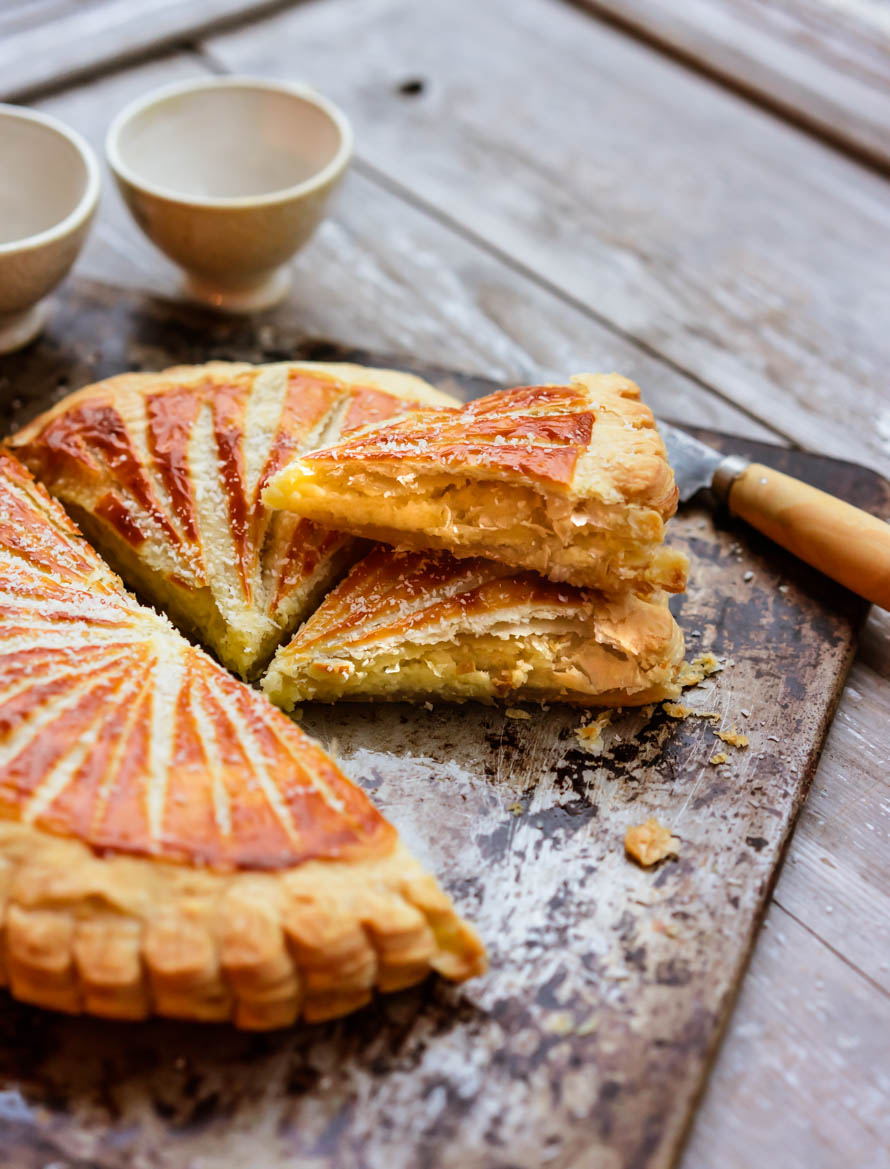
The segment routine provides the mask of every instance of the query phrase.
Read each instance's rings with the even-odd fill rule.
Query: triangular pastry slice
[[[290,458],[366,425],[423,405],[453,404],[453,400],[412,375],[348,365],[285,363],[263,366],[215,363],[114,377],[71,394],[7,442],[72,515],[127,583],[218,654],[223,662],[246,678],[257,674],[281,640],[305,618],[329,586],[364,549],[356,540],[262,505],[263,486]]]
[[[11,456],[0,454],[0,980],[18,999],[59,1010],[135,1020],[156,1014],[266,1028],[341,1015],[368,1001],[374,988],[391,990],[420,981],[431,969],[460,980],[484,969],[484,952],[472,930],[457,917],[449,899],[400,844],[396,831],[318,746],[256,692],[236,680],[160,617],[131,598],[58,507]]]
[[[662,545],[665,521],[676,509],[678,493],[651,411],[641,403],[637,385],[618,375],[581,374],[568,383],[501,390],[461,407],[409,413],[396,421],[364,429],[293,461],[271,478],[263,496],[267,503],[344,531],[412,549],[443,548],[459,556],[482,556],[574,584],[615,592],[683,591],[688,565],[683,553]]]
[[[445,552],[401,552],[380,546],[358,563],[286,646],[279,648],[262,685],[271,699],[288,710],[305,700],[366,699],[523,699],[572,702],[584,705],[637,705],[679,695],[675,677],[684,653],[683,639],[662,595],[647,600],[629,593],[611,598],[478,558],[457,559]]]

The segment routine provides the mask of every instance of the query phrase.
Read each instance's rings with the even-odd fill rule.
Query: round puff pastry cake
[[[410,413],[394,422],[374,425],[292,461],[270,479],[263,498],[271,507],[286,509],[339,530],[411,549],[446,549],[458,556],[482,556],[576,585],[611,592],[683,591],[688,565],[683,553],[662,545],[665,521],[676,511],[678,493],[663,443],[636,384],[618,375],[579,374],[566,385],[523,387],[496,392],[460,407]]]
[[[637,705],[678,696],[676,674],[684,652],[684,641],[662,595],[647,600],[630,593],[611,598],[478,558],[458,560],[446,552],[401,552],[380,546],[357,564],[290,641],[278,651],[262,684],[270,699],[289,710],[302,701],[350,699],[523,699],[572,702],[584,705]]]
[[[273,512],[260,501],[266,482],[291,459],[314,447],[334,442],[357,428],[422,407],[453,406],[454,400],[413,375],[345,364],[285,363],[261,366],[220,363],[117,376],[72,393],[6,442],[66,507],[89,538],[129,584],[217,654],[222,662],[245,677],[256,677],[282,639],[304,620],[327,589],[364,550],[356,540],[283,512]]]
[[[152,611],[137,604],[77,532],[65,514],[10,455],[0,454],[0,980],[21,1000],[61,1010],[134,1020],[157,1014],[190,1019],[231,1020],[245,1028],[266,1028],[341,1015],[367,1002],[374,988],[390,990],[416,983],[433,970],[459,980],[483,970],[484,952],[474,932],[458,918],[449,899],[400,844],[396,832],[318,746],[258,694],[233,678]]]

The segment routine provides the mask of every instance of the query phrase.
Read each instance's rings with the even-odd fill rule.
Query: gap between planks
[[[8,36],[3,47],[6,51],[0,60],[10,56],[22,77],[10,84],[8,70],[0,82],[2,100],[28,104],[54,95],[85,81],[97,81],[122,68],[148,63],[173,52],[187,50],[198,37],[236,31],[247,24],[256,23],[294,6],[294,0],[190,0],[172,5],[159,4],[156,0],[141,0],[138,5],[126,0],[106,0],[97,13],[106,15],[115,7],[123,14],[116,43],[102,41],[101,36],[86,37],[76,35],[85,29],[86,19],[97,14],[78,10],[75,4],[72,17],[38,23],[22,32]],[[52,76],[40,76],[34,60],[53,60],[52,51],[59,46],[51,42],[47,54],[47,33],[69,26],[66,42]],[[82,51],[85,42],[93,42],[94,57]],[[74,45],[69,56],[65,59],[69,47]]]
[[[772,903],[827,949],[839,960],[852,971],[860,976],[884,997],[890,999],[890,992],[860,967],[829,942],[817,931],[784,905],[773,892],[771,899]],[[784,865],[784,860],[780,863]]]
[[[614,0],[560,0],[566,4],[640,42],[654,51],[750,103],[776,118],[794,126],[797,130],[883,176],[890,174],[890,156],[854,134],[845,134],[841,128],[789,99],[783,100],[774,89],[770,92],[748,80],[741,72],[719,62],[717,53],[710,57],[691,46],[687,46],[660,27],[654,13],[650,21]]]

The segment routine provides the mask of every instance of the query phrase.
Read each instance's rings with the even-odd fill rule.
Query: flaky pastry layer
[[[653,416],[639,400],[639,387],[621,376],[581,374],[565,386],[526,387],[494,393],[460,408],[411,413],[394,422],[365,428],[334,444],[293,460],[269,480],[263,497],[271,507],[288,510],[333,528],[410,549],[447,549],[457,556],[482,556],[581,586],[612,592],[683,591],[688,565],[684,554],[663,545],[664,523],[676,508],[677,490]]]
[[[358,563],[291,640],[278,651],[262,684],[270,699],[288,710],[306,700],[493,699],[498,698],[572,702],[583,705],[636,705],[679,695],[676,674],[684,653],[683,639],[663,597],[645,600],[628,593],[618,599],[556,583],[529,573],[516,574],[496,562],[455,558],[447,553],[408,553],[380,547]]]

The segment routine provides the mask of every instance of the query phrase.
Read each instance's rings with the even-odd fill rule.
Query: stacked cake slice
[[[683,654],[683,639],[668,609],[666,594],[685,588],[687,558],[663,543],[665,522],[676,508],[677,490],[662,441],[635,384],[619,376],[578,375],[567,384],[509,389],[469,403],[406,413],[396,420],[358,429],[340,441],[293,460],[268,480],[263,502],[339,531],[386,542],[354,569],[275,658],[263,684],[269,696],[287,708],[305,699],[513,697],[609,705],[639,704],[677,695],[676,671]]]

